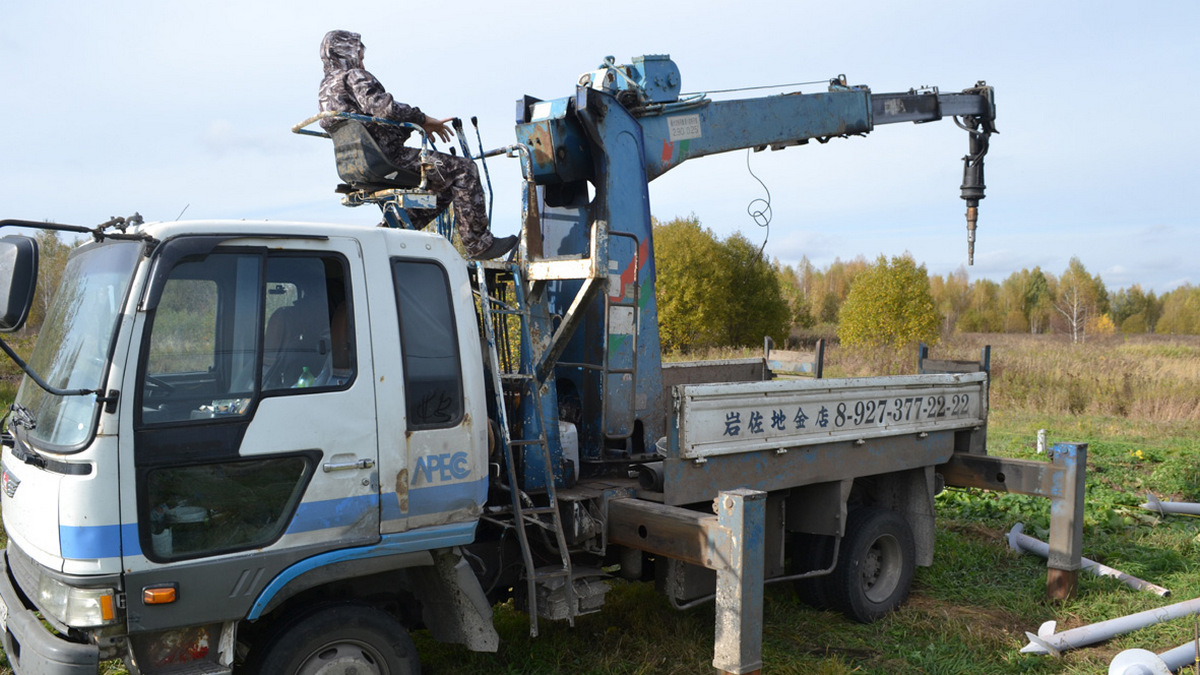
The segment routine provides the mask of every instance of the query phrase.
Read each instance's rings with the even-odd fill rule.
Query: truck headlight
[[[116,591],[110,588],[87,588],[73,587],[47,575],[42,575],[40,579],[36,604],[42,611],[68,626],[82,628],[109,625],[117,622],[116,601]]]

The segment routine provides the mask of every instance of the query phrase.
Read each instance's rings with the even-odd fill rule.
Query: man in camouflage
[[[453,133],[446,123],[451,120],[430,118],[417,107],[398,102],[363,65],[364,48],[359,34],[336,29],[325,35],[321,47],[324,75],[319,91],[320,110],[353,113],[417,124],[428,134],[447,142]],[[433,169],[427,173],[427,187],[437,194],[437,206],[432,209],[412,209],[409,214],[415,228],[423,228],[453,202],[460,239],[469,256],[476,259],[498,258],[513,248],[517,240],[514,235],[496,240],[490,232],[484,197],[476,166],[471,159],[433,152]],[[395,166],[419,172],[420,149],[404,146],[411,132],[406,128],[380,124],[367,124],[368,131]],[[320,122],[327,130],[340,122],[333,119]]]

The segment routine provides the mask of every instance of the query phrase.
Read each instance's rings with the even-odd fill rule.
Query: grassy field
[[[1081,674],[1106,672],[1112,657],[1125,648],[1140,647],[1162,652],[1192,639],[1197,626],[1191,619],[1158,625],[1100,645],[1067,652],[1062,659],[1020,653],[1025,633],[1052,619],[1062,630],[1200,596],[1200,519],[1177,516],[1162,518],[1139,508],[1148,491],[1165,498],[1200,501],[1200,338],[1115,338],[1075,345],[1054,336],[961,336],[933,349],[937,358],[975,358],[985,342],[994,345],[988,451],[996,455],[1044,460],[1033,447],[1037,429],[1046,429],[1052,442],[1069,441],[1089,443],[1084,555],[1173,590],[1169,600],[1128,588],[1112,580],[1082,575],[1078,598],[1060,603],[1045,599],[1046,561],[1009,551],[1003,536],[1017,521],[1044,540],[1049,521],[1049,501],[1021,496],[952,489],[937,496],[939,519],[934,566],[918,570],[911,599],[898,611],[871,626],[852,623],[836,614],[812,610],[799,602],[787,584],[768,587],[765,600],[764,674],[1005,673]],[[526,616],[506,604],[495,611],[502,640],[499,654],[476,654],[432,641],[423,630],[415,635],[426,675],[475,674],[686,674],[710,672],[714,617],[711,605],[677,613],[647,584],[616,582],[603,612],[578,619],[576,627],[542,621],[542,636],[531,640]],[[912,355],[848,354],[832,346],[827,355],[827,373],[832,376],[913,372]]]

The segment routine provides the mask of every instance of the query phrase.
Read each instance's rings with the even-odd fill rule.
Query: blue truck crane
[[[29,364],[4,433],[2,506],[9,543],[0,565],[0,613],[4,649],[16,673],[97,674],[101,659],[123,658],[131,673],[417,673],[421,665],[407,631],[426,627],[435,638],[482,652],[498,648],[491,604],[515,596],[538,633],[538,619],[567,620],[601,608],[610,575],[655,581],[677,607],[715,600],[718,626],[713,665],[722,673],[753,673],[760,667],[762,584],[792,580],[809,600],[872,622],[905,600],[915,567],[933,562],[934,494],[946,469],[964,483],[986,472],[987,364],[883,378],[773,380],[765,363],[662,365],[659,343],[648,183],[684,161],[739,148],[777,148],[867,133],[879,124],[954,118],[970,137],[962,187],[971,241],[995,111],[991,87],[878,95],[835,78],[826,92],[723,101],[681,94],[679,70],[667,56],[643,56],[624,66],[607,59],[563,99],[517,101],[516,143],[478,156],[519,156],[524,177],[521,255],[509,261],[465,262],[443,232],[407,230],[406,209],[431,205],[421,176],[396,173],[370,137],[358,116],[326,112],[294,127],[299,134],[323,115],[343,118],[331,131],[345,205],[377,204],[390,228],[246,221],[145,223],[134,217],[90,227],[3,220],[0,227],[63,230],[89,238],[73,251]],[[0,330],[15,331],[25,320],[36,279],[36,244],[28,235],[1,239]]]

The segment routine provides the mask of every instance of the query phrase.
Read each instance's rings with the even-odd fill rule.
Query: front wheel
[[[864,623],[872,623],[897,607],[907,598],[915,571],[915,546],[911,529],[901,515],[891,510],[873,507],[861,507],[850,513],[841,549],[842,558],[833,574],[832,584],[837,596],[837,605],[848,618]]]
[[[327,606],[300,616],[277,627],[263,648],[250,671],[262,675],[419,675],[420,667],[414,644],[403,626],[389,614],[365,605],[346,604]]]

